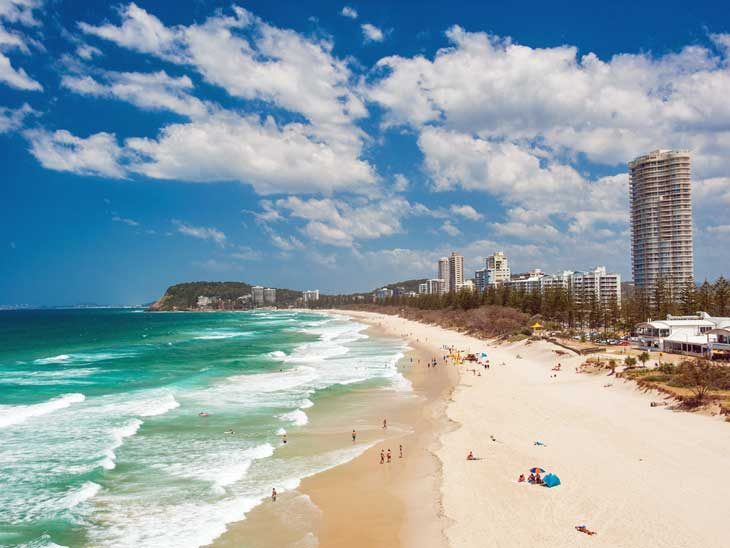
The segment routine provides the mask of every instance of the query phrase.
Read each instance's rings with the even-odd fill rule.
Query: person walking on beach
[[[386,429],[387,429],[387,420],[385,419],[383,419],[383,427],[381,428]]]
[[[357,434],[355,429],[353,429],[352,432],[352,440],[354,444],[356,442]]]
[[[383,449],[381,449],[380,456],[380,464],[383,464],[385,460],[385,454]]]
[[[399,444],[399,458],[403,458],[403,448],[402,444]]]
[[[272,502],[276,502],[277,498],[277,492],[275,488],[272,488],[272,492],[271,499],[272,497]]]
[[[390,447],[387,451],[387,462],[390,463],[391,463],[391,452]]]

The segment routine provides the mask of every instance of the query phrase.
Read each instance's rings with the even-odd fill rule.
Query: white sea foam
[[[209,331],[195,337],[193,339],[200,340],[218,340],[248,336],[252,334],[252,332],[226,331]]]
[[[75,403],[79,403],[85,400],[85,396],[80,393],[70,393],[52,399],[42,403],[31,405],[8,405],[0,406],[0,428],[6,427],[22,423],[30,419],[48,414],[70,406]]]
[[[118,352],[94,352],[82,353],[62,354],[50,357],[36,359],[33,363],[37,365],[65,364],[76,363],[83,364],[131,357],[135,355],[135,352],[122,351]]]
[[[277,429],[276,434],[278,436],[282,436],[287,434],[287,433],[286,429],[282,428],[278,428],[280,429]]]
[[[104,458],[100,463],[103,468],[107,470],[113,470],[116,466],[116,457],[115,450],[119,448],[124,442],[125,438],[130,437],[136,434],[143,422],[138,419],[132,419],[124,425],[113,429],[111,433],[112,441],[111,446],[104,451]]]
[[[268,354],[268,355],[271,359],[282,361],[286,359],[287,355],[285,352],[281,351],[273,351]]]
[[[27,543],[22,544],[17,548],[69,548],[67,547],[53,542],[51,537],[47,534],[43,534],[43,535]]]
[[[62,354],[56,356],[38,359],[34,360],[34,363],[39,365],[59,363],[64,363],[71,359],[71,356],[67,354]]]
[[[101,485],[98,484],[91,481],[87,481],[78,489],[68,492],[64,497],[60,505],[61,508],[66,509],[71,509],[92,498],[98,494],[101,489]]]
[[[308,417],[304,411],[300,409],[296,409],[296,410],[286,413],[280,415],[277,417],[281,420],[290,422],[297,426],[305,426],[308,422]]]
[[[300,409],[306,409],[310,408],[314,406],[314,402],[313,402],[309,399],[303,399],[299,406]]]
[[[171,393],[167,393],[158,399],[147,400],[140,403],[134,410],[139,416],[146,417],[156,416],[164,414],[171,410],[180,407],[179,403]]]

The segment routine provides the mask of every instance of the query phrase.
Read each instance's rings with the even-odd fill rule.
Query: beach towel
[[[549,488],[551,488],[557,486],[561,484],[560,479],[555,475],[551,473],[548,473],[543,479],[544,485]]]

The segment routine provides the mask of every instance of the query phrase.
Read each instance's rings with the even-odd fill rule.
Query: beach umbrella
[[[534,467],[530,469],[530,472],[534,474],[535,473],[545,473],[545,470],[539,467]]]
[[[547,487],[551,488],[553,487],[561,484],[559,477],[551,473],[548,473],[543,479],[544,485]]]

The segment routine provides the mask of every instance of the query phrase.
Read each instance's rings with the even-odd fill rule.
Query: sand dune
[[[730,491],[730,425],[715,418],[650,407],[651,396],[639,392],[633,384],[612,377],[578,374],[573,371],[582,358],[556,355],[548,342],[497,347],[464,335],[394,317],[369,315],[368,320],[378,322],[393,335],[409,334],[409,338],[437,347],[453,344],[464,350],[489,352],[493,366],[479,377],[465,371],[447,409],[448,416],[461,426],[442,435],[443,448],[437,453],[443,464],[442,504],[449,523],[445,532],[451,546],[534,547],[610,546],[615,547],[724,547],[730,545],[725,528],[728,521],[727,498]],[[563,484],[553,489],[516,483],[518,475],[533,466],[540,466],[559,475]],[[582,523],[599,533],[590,537],[573,529]],[[552,379],[551,367],[560,361],[564,370]],[[465,456],[470,449],[483,460],[467,462]],[[534,446],[534,441],[542,441],[546,446]]]

